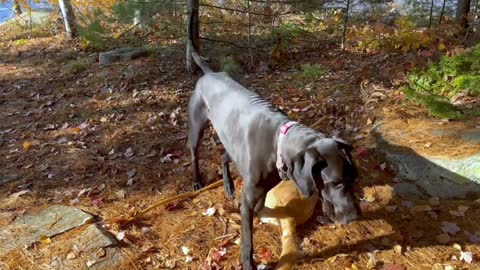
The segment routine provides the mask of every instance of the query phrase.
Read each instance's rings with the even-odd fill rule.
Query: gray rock
[[[382,122],[373,127],[372,131],[379,149],[384,153],[388,161],[397,169],[399,178],[409,180],[420,187],[431,196],[436,196],[442,198],[463,198],[480,195],[480,152],[467,157],[459,158],[448,158],[448,152],[446,157],[436,157],[417,154],[413,149],[396,145],[395,141],[388,141],[382,134]],[[465,141],[476,137],[479,134],[467,130],[455,135],[457,135]],[[406,136],[400,130],[399,136]],[[438,136],[442,136],[441,132],[437,132]],[[462,143],[461,139],[458,143]]]
[[[81,250],[81,257],[85,258],[91,263],[90,267],[85,266],[86,268],[95,270],[108,269],[113,269],[125,260],[125,258],[122,254],[119,248],[115,247],[118,243],[115,238],[96,224],[91,224],[81,233],[73,237],[68,243],[72,246],[72,250],[77,249]],[[81,263],[81,260],[67,260],[63,260],[63,269],[73,269]]]
[[[99,64],[103,66],[111,64],[115,62],[135,59],[140,57],[144,57],[148,56],[150,52],[148,49],[142,48],[120,48],[108,52],[102,53],[99,54]]]
[[[5,184],[12,181],[19,179],[20,177],[16,175],[0,175],[0,185]]]
[[[91,224],[79,235],[72,240],[72,244],[78,244],[82,246],[82,250],[87,251],[96,249],[100,248],[113,246],[118,244],[117,240],[111,235],[96,224]]]
[[[474,128],[476,129],[471,129],[463,131],[460,135],[463,140],[466,141],[476,143],[480,143],[480,128]]]
[[[19,217],[10,225],[0,231],[0,255],[8,252],[15,248],[25,245],[29,245],[37,241],[42,237],[52,237],[70,230],[85,224],[93,220],[92,216],[76,208],[67,206],[55,205],[38,212],[40,213],[26,215]]]
[[[394,185],[393,186],[394,192],[399,195],[407,199],[416,199],[420,198],[425,197],[424,195],[419,189],[417,185],[410,183],[398,183]]]

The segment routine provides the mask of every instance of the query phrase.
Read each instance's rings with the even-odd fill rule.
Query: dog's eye
[[[336,190],[340,190],[344,188],[344,185],[341,183],[337,183],[339,184],[335,184],[334,187]]]

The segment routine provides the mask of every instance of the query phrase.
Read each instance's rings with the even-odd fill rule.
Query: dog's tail
[[[203,59],[198,53],[197,50],[199,48],[195,48],[194,43],[193,45],[194,33],[194,13],[192,10],[190,13],[188,35],[189,33],[188,42],[188,43],[191,48],[191,54],[195,62],[205,74],[207,73],[211,73],[213,72],[207,64]]]

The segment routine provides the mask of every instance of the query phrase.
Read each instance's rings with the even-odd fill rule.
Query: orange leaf
[[[25,141],[24,143],[23,141],[23,146],[24,150],[29,150],[31,148],[31,144],[27,141]]]

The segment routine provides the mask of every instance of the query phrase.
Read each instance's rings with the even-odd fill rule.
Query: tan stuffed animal
[[[281,182],[267,193],[265,204],[265,208],[258,214],[262,222],[276,225],[280,225],[282,248],[281,255],[278,263],[275,269],[283,270],[292,269],[295,264],[297,257],[296,226],[305,223],[312,216],[319,198],[318,193],[309,198],[304,198],[298,190],[294,181],[290,180]]]

